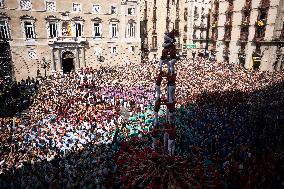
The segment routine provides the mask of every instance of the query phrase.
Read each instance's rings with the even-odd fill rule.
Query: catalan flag
[[[259,28],[260,27],[264,26],[264,22],[261,20],[259,20],[257,24],[258,24]]]
[[[67,32],[67,36],[72,36],[72,30],[71,23],[68,24]]]

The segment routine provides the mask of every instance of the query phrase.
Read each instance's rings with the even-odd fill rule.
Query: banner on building
[[[196,49],[196,44],[186,44],[185,43],[184,48],[191,49]]]
[[[254,69],[258,69],[260,65],[261,61],[261,57],[257,55],[252,55],[252,65]]]

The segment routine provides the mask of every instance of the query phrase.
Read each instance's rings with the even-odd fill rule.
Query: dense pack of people
[[[29,77],[25,80],[23,79],[19,82],[8,81],[4,79],[0,80],[0,116],[11,116],[18,112],[28,108],[32,101],[34,96],[35,96],[38,89],[39,83],[39,81],[34,78]]]
[[[27,110],[27,117],[1,118],[0,137],[0,186],[4,188],[270,188],[277,188],[281,180],[281,161],[283,161],[283,114],[284,74],[245,70],[236,67],[232,64],[206,60],[201,58],[179,60],[174,66],[177,73],[176,86],[176,102],[175,123],[177,132],[175,156],[164,154],[164,143],[160,136],[153,150],[153,135],[160,135],[160,131],[153,130],[154,120],[154,105],[155,78],[159,72],[158,65],[147,62],[126,64],[110,67],[86,68],[66,74],[55,73],[48,79],[42,82],[32,104]],[[165,116],[165,109],[161,108],[158,113],[162,121]],[[162,96],[166,89],[161,89]]]

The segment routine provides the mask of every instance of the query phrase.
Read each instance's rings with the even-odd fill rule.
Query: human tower
[[[154,125],[152,133],[153,139],[153,148],[155,151],[159,151],[159,149],[165,154],[174,155],[176,134],[175,120],[174,116],[176,99],[175,94],[175,87],[176,75],[175,71],[174,66],[177,61],[175,39],[176,34],[177,36],[177,31],[173,29],[171,32],[165,32],[164,36],[164,40],[162,54],[159,64],[159,72],[156,78],[155,83],[155,99],[154,112],[155,118]],[[162,123],[158,113],[162,105],[167,107],[166,112],[166,121]],[[164,78],[167,82],[166,93],[165,95],[161,94],[161,85]],[[160,140],[159,142],[159,136],[163,135],[163,148],[164,149],[159,148]],[[163,71],[163,65],[167,64],[167,72]]]

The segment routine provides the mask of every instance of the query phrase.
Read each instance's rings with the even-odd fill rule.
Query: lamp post
[[[49,69],[49,64],[45,59],[43,56],[42,60],[41,69],[42,67],[45,71],[45,79],[46,77],[46,71],[48,67]]]

